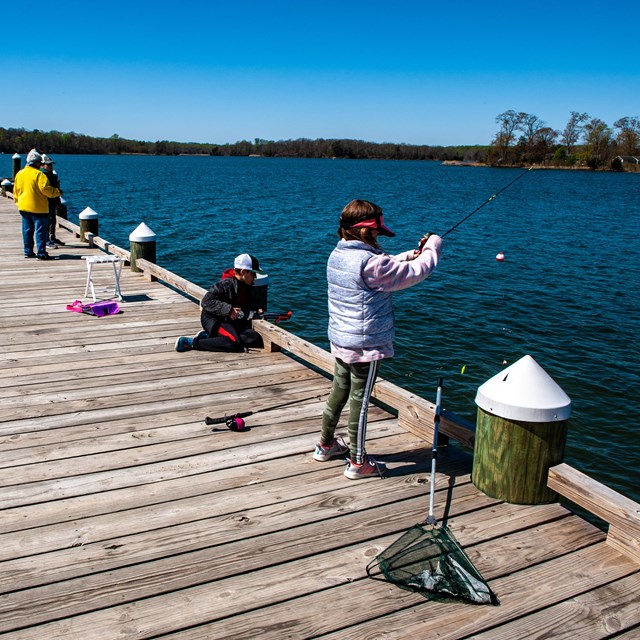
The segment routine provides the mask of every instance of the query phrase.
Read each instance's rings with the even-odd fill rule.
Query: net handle
[[[436,471],[437,449],[439,427],[441,411],[441,406],[443,382],[443,378],[439,376],[438,381],[434,421],[434,433],[432,449],[431,466],[430,496],[429,499],[429,512],[425,523],[432,525],[437,525],[437,520],[434,515],[434,501],[435,493]]]

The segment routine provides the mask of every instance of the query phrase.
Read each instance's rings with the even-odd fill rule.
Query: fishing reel
[[[229,416],[225,415],[225,416],[215,418],[207,417],[205,419],[205,425],[225,424],[226,427],[235,432],[239,432],[246,431],[248,428],[245,422],[244,418],[252,414],[254,412],[247,412],[243,413],[240,413]]]
[[[244,419],[239,417],[230,417],[226,419],[225,424],[229,429],[235,432],[240,432],[246,430],[246,425]]]
[[[431,234],[432,233],[426,232],[420,239],[418,243],[418,247],[414,252],[414,259],[416,258],[421,254],[423,249]]]

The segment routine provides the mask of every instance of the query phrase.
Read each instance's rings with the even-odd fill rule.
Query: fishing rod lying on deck
[[[253,415],[286,407],[315,399],[319,399],[322,395],[317,393],[311,396],[296,400],[260,409],[254,411],[242,412],[215,418],[205,417],[205,425],[221,424],[224,423],[231,431],[243,431],[247,429],[243,418]]]

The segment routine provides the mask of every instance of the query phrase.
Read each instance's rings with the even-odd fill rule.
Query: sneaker
[[[36,258],[36,254],[34,253],[27,253],[29,254],[24,254],[24,258],[27,259]]]
[[[46,253],[42,254],[36,255],[36,258],[39,260],[54,260],[55,258]]]
[[[208,333],[206,331],[202,330],[197,333],[197,334],[193,336],[192,340],[199,339],[205,339],[209,337]]]
[[[56,244],[60,246],[64,246],[65,244],[66,243],[56,238],[54,238],[53,241]]]
[[[370,477],[378,476],[382,478],[387,469],[383,463],[377,461],[371,456],[367,455],[363,464],[357,465],[349,459],[346,460],[347,466],[343,474],[348,478],[354,480]]]
[[[48,241],[46,244],[47,248],[52,249],[57,249],[58,247],[58,245],[53,241]]]
[[[176,340],[175,347],[176,351],[180,352],[184,352],[193,349],[193,339],[191,338],[182,336]]]
[[[343,456],[349,451],[349,447],[345,443],[341,436],[334,438],[331,444],[327,446],[317,443],[313,456],[314,460],[323,462],[329,460],[334,457]]]

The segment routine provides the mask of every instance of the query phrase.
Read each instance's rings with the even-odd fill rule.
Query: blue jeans
[[[49,218],[48,214],[36,214],[20,211],[22,219],[22,230],[25,255],[33,255],[34,251],[34,235],[35,239],[36,255],[41,256],[46,255],[46,244],[48,239],[49,225]]]

